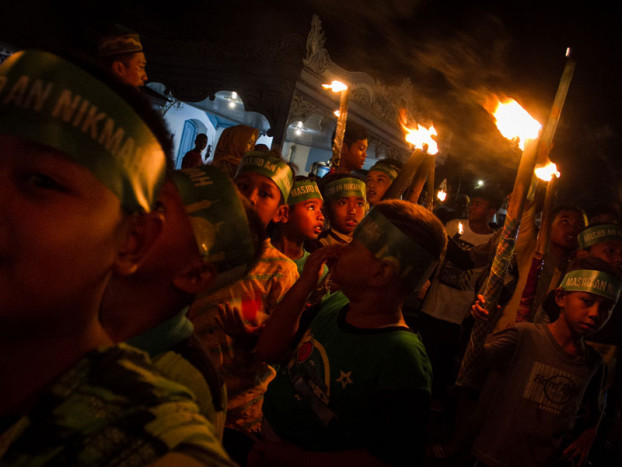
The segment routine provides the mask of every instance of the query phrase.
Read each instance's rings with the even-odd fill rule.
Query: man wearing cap
[[[143,465],[157,462],[197,462],[231,465],[211,426],[201,414],[188,389],[161,376],[144,353],[125,345],[114,345],[101,326],[98,316],[101,299],[111,274],[130,274],[138,267],[161,229],[161,219],[151,211],[164,175],[170,144],[163,122],[133,89],[52,53],[36,50],[16,52],[0,66],[0,304],[0,463],[8,465]]]
[[[252,268],[261,252],[263,230],[256,220],[246,218],[255,215],[248,205],[244,206],[230,178],[216,167],[205,167],[176,171],[165,181],[155,209],[164,215],[164,225],[161,233],[144,261],[135,273],[126,276],[114,275],[107,288],[102,302],[101,319],[105,330],[115,342],[125,342],[147,352],[163,374],[191,389],[197,398],[202,414],[214,424],[221,438],[224,427],[226,401],[222,379],[208,357],[202,350],[186,312],[196,294],[215,288],[223,287],[240,279]]]
[[[98,42],[98,54],[100,58],[106,65],[107,69],[117,77],[124,83],[138,88],[143,86],[147,80],[146,67],[147,62],[139,35],[132,32],[123,32],[101,36]]]

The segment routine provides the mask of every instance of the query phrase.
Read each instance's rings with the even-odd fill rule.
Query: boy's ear
[[[272,219],[272,222],[276,223],[283,222],[285,218],[285,222],[287,221],[288,217],[289,206],[285,204],[284,204],[280,206],[279,206],[277,210]]]
[[[564,298],[566,294],[565,291],[558,287],[559,288],[556,288],[554,292],[555,296],[555,301],[557,305],[561,308],[564,306]]]
[[[369,283],[370,286],[377,287],[381,287],[385,286],[390,283],[395,279],[396,272],[395,265],[388,261],[378,261],[374,269],[373,269]]]
[[[149,213],[144,213],[132,216],[127,227],[125,237],[113,266],[113,271],[120,276],[126,276],[135,272],[138,268],[144,259],[162,231],[164,219],[162,214],[154,211]]]
[[[215,267],[202,261],[199,257],[195,262],[175,275],[173,279],[173,285],[178,289],[187,293],[196,295],[209,289],[217,278],[217,273]]]

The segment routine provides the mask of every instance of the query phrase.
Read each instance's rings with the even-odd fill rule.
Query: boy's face
[[[617,271],[622,273],[622,240],[614,240],[610,241],[606,241],[596,244],[589,248],[589,254],[605,261],[612,265]]]
[[[365,199],[361,197],[350,196],[337,199],[329,203],[330,209],[330,224],[332,228],[345,235],[351,235],[354,230],[365,214]]]
[[[324,215],[322,211],[323,201],[319,199],[311,199],[297,203],[289,208],[286,226],[287,231],[302,240],[312,240],[317,239],[323,229],[324,223]]]
[[[572,210],[561,210],[553,220],[550,233],[550,242],[554,245],[560,248],[571,251],[577,248],[577,236],[580,231],[584,229],[585,225],[583,216],[579,212]]]
[[[382,200],[382,198],[388,189],[392,182],[391,178],[383,171],[374,170],[369,172],[366,178],[366,194],[367,200],[371,206],[372,205]]]
[[[81,316],[68,316],[71,310],[93,310],[93,297],[100,294],[127,238],[126,219],[118,198],[87,169],[73,162],[58,151],[13,137],[0,135],[0,303],[0,314],[3,322],[39,324],[48,322],[54,325],[64,320],[80,320]]]
[[[360,241],[353,239],[350,243],[344,246],[336,261],[335,265],[331,269],[331,277],[340,287],[347,296],[348,291],[354,291],[358,287],[364,286],[367,280],[367,275],[370,270],[373,262],[378,261],[365,246]]]
[[[479,197],[475,197],[471,202],[468,209],[468,218],[470,222],[489,222],[494,214],[495,210],[492,206],[491,208],[490,202],[483,199]]]
[[[256,212],[265,229],[271,221],[278,222],[283,218],[283,210],[287,208],[281,204],[282,196],[281,192],[275,183],[269,178],[263,175],[251,171],[243,173],[236,177],[235,183],[240,191],[250,202],[253,208]]]
[[[173,276],[181,270],[200,260],[200,256],[190,221],[186,213],[180,194],[171,180],[165,180],[155,206],[155,210],[161,213],[164,218],[162,229],[144,261],[134,275],[143,279],[154,277],[159,279],[162,275]]]
[[[351,145],[343,144],[342,153],[342,164],[350,170],[360,170],[363,166],[366,159],[366,152],[368,145],[368,139],[358,140]]]
[[[556,301],[562,310],[559,319],[564,319],[571,331],[577,336],[582,336],[596,332],[604,326],[610,317],[615,304],[614,302],[599,295],[586,292],[564,292],[559,289],[556,292]]]

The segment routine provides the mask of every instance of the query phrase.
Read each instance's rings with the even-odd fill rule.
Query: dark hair
[[[596,257],[589,255],[583,255],[585,256],[578,257],[570,263],[566,271],[566,273],[581,269],[602,271],[615,277],[620,278],[620,273],[608,262]]]
[[[474,189],[471,193],[471,200],[474,198],[480,198],[488,202],[491,208],[498,210],[501,206],[504,199],[500,191],[495,185],[487,184],[480,187]]]
[[[343,143],[349,146],[356,142],[356,141],[368,139],[368,133],[365,127],[357,123],[349,120],[346,124],[346,129],[345,131]],[[336,128],[332,134],[331,144],[333,140],[334,141],[336,133]]]
[[[563,211],[572,211],[578,213],[583,218],[585,226],[587,223],[587,217],[585,211],[580,207],[574,204],[563,204],[556,207],[552,210],[551,217],[551,222]]]
[[[591,206],[588,210],[588,216],[590,225],[596,225],[596,223],[593,223],[593,218],[594,218],[600,215],[609,215],[615,219],[615,222],[619,222],[621,217],[620,210],[618,205],[612,202],[603,201],[595,204]]]

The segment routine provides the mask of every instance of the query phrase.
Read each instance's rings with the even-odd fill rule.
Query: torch
[[[396,178],[386,192],[383,199],[400,199],[406,189],[408,188],[413,177],[427,157],[435,155],[438,151],[438,146],[434,138],[437,134],[433,125],[429,129],[417,124],[417,128],[410,128],[402,123],[402,126],[406,132],[405,140],[413,146],[413,150],[409,158]],[[413,202],[417,201],[427,175],[426,173],[422,173],[422,179],[416,191],[416,197]],[[412,201],[415,194],[414,192],[409,199]]]
[[[325,89],[330,89],[334,92],[340,92],[340,103],[338,113],[337,125],[332,148],[331,171],[335,171],[340,166],[341,155],[346,126],[347,118],[349,93],[347,85],[339,81],[335,80],[330,84],[324,84],[321,86]]]
[[[547,186],[541,219],[541,227],[536,240],[536,247],[532,262],[522,294],[516,316],[516,322],[532,321],[532,305],[536,294],[538,281],[544,264],[544,257],[547,247],[550,230],[552,208],[554,203],[556,182],[560,175],[554,162],[549,162],[546,166],[535,169],[535,174],[538,179],[548,183]]]
[[[497,302],[503,286],[503,279],[510,263],[517,234],[520,220],[535,166],[537,142],[541,127],[540,123],[535,120],[514,100],[509,100],[504,103],[498,102],[494,115],[498,129],[507,138],[513,140],[518,139],[519,148],[523,149],[502,232],[487,280],[482,294],[485,299],[485,306],[489,313],[489,318],[486,322],[478,321],[474,324],[469,343],[463,359],[456,383],[462,386],[477,387],[479,382],[473,380],[479,376],[477,361],[483,347],[483,341],[496,323],[495,315]]]

